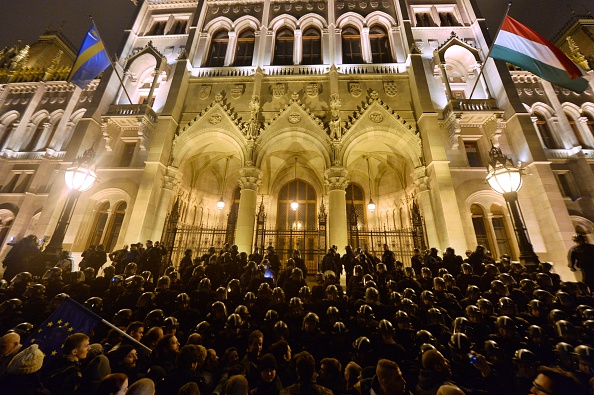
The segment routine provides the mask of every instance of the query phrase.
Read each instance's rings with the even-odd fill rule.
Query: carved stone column
[[[330,168],[325,171],[325,184],[328,190],[329,203],[328,208],[329,212],[328,217],[328,235],[329,245],[336,245],[341,253],[344,253],[344,248],[348,242],[347,226],[346,195],[345,190],[348,185],[347,176],[348,172],[344,167],[335,166]]]
[[[426,168],[423,166],[415,169],[413,173],[414,184],[417,190],[418,200],[419,206],[424,219],[427,236],[428,246],[432,247],[440,245],[434,218],[429,187],[429,177],[426,176]]]
[[[254,229],[257,203],[257,191],[261,181],[262,172],[259,168],[253,167],[245,167],[240,170],[241,176],[239,182],[241,189],[239,206],[236,229],[235,242],[240,251],[244,251],[250,254],[253,248]]]

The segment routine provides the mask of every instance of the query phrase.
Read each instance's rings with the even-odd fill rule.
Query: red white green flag
[[[510,17],[506,16],[492,48],[489,56],[515,65],[534,74],[551,83],[580,93],[588,88],[588,81],[583,76],[587,74],[566,56],[562,51],[536,32]]]

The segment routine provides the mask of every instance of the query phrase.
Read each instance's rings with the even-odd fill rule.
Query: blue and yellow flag
[[[95,25],[93,24],[87,33],[78,54],[69,76],[68,81],[78,86],[82,89],[86,88],[90,82],[94,79],[111,64],[109,57]]]
[[[43,324],[36,328],[24,344],[23,349],[32,344],[37,344],[39,348],[46,355],[44,364],[52,359],[62,355],[62,347],[66,338],[70,335],[78,332],[88,334],[100,323],[103,319],[70,298],[65,298],[59,306]]]

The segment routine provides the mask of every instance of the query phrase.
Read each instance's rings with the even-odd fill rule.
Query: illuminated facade
[[[1,184],[2,243],[29,234],[52,235],[67,193],[60,173],[78,154],[95,144],[99,181],[79,199],[64,245],[78,253],[91,244],[103,243],[111,250],[129,242],[161,239],[169,212],[174,211],[179,225],[232,228],[232,241],[247,252],[257,240],[258,214],[266,213],[266,226],[278,229],[317,229],[321,212],[327,214],[325,245],[345,246],[352,238],[353,226],[361,230],[410,228],[418,208],[424,219],[427,244],[442,249],[453,246],[459,254],[481,242],[497,257],[505,253],[517,258],[518,250],[505,201],[484,182],[491,141],[526,170],[519,199],[534,248],[541,259],[556,262],[558,272],[565,275],[566,257],[575,230],[593,234],[594,208],[594,105],[591,87],[583,94],[568,93],[522,71],[509,72],[504,64],[487,60],[483,76],[478,75],[488,47],[483,22],[469,1],[434,2],[381,0],[375,1],[143,1],[117,64],[127,94],[112,71],[82,92],[50,78],[12,79],[11,73],[29,67],[15,57],[29,58],[23,49],[4,56],[6,73],[0,86]],[[372,213],[365,207],[371,199],[377,207]],[[294,199],[300,204],[297,212],[290,209]],[[216,206],[221,197],[226,204],[222,211]],[[70,48],[61,58],[74,59]]]

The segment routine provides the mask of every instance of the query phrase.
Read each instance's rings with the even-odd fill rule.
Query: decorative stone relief
[[[288,121],[292,124],[296,124],[300,122],[301,120],[301,115],[297,113],[293,113],[288,115]]]
[[[340,112],[339,112],[341,105],[341,101],[337,93],[333,93],[331,96],[330,102],[331,116],[331,120],[329,124],[330,130],[330,137],[334,140],[339,140],[342,135],[342,127],[340,119]]]
[[[331,167],[325,171],[325,184],[329,191],[336,190],[345,190],[349,183],[347,177],[348,171],[343,167]]]
[[[209,97],[212,89],[212,86],[210,85],[202,85],[199,87],[198,94],[199,99],[203,100]]]
[[[262,171],[258,168],[251,166],[240,169],[240,173],[239,184],[242,190],[245,189],[253,190],[257,191],[261,183],[261,179]]]
[[[309,83],[306,87],[306,94],[310,97],[317,97],[319,93],[320,88],[319,84],[315,83],[311,82],[313,83]]]
[[[243,94],[245,90],[245,84],[235,84],[231,89],[231,97],[235,99],[239,99]]]
[[[286,87],[285,84],[281,83],[274,84],[276,85],[271,86],[272,95],[277,99],[285,95],[286,91]]]
[[[360,96],[362,92],[362,88],[361,83],[357,82],[350,82],[348,85],[349,92],[350,92],[352,96],[356,97]]]
[[[382,114],[378,112],[371,112],[369,116],[370,120],[375,123],[380,123],[382,122],[384,118]]]
[[[214,124],[212,125],[219,124],[222,120],[222,115],[217,113],[218,114],[214,114],[208,119],[209,123]]]
[[[396,83],[393,81],[387,81],[385,82],[384,83],[384,90],[387,95],[391,97],[392,97],[396,96],[397,92],[397,90]]]

